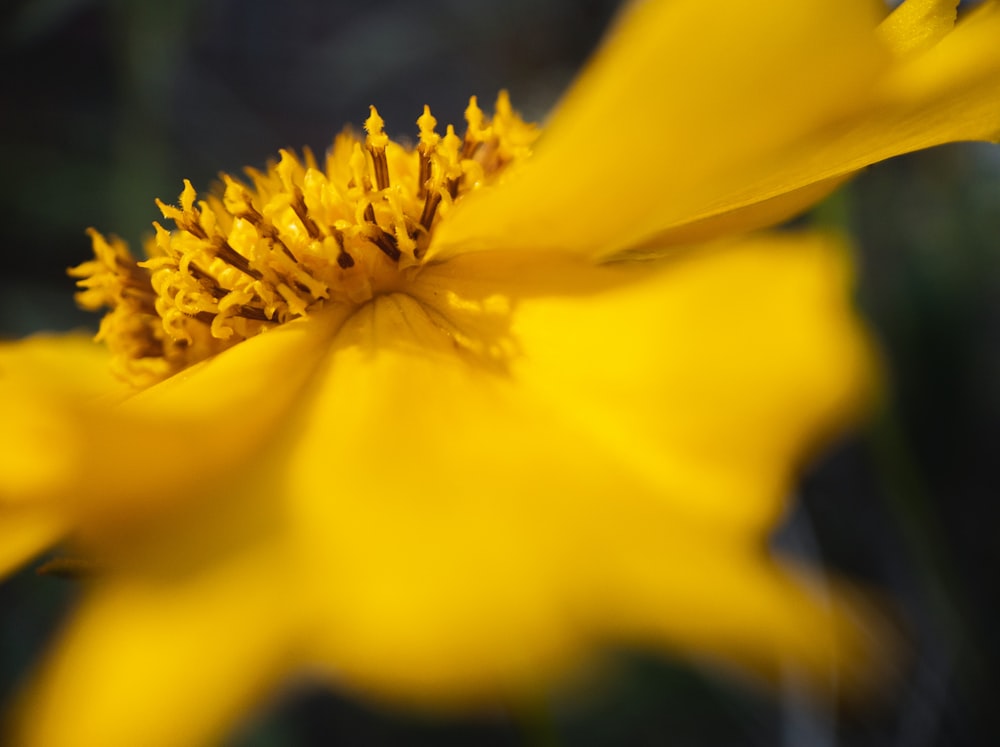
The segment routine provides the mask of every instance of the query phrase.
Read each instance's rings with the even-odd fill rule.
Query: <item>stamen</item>
[[[288,258],[294,262],[298,263],[298,259],[282,240],[276,228],[259,212],[251,205],[248,198],[243,211],[232,210],[234,217],[241,218],[253,225],[259,235],[268,241],[273,245],[277,245]]]
[[[514,114],[504,93],[491,120],[472,97],[465,112],[466,130],[461,138],[450,125],[442,136],[428,106],[416,121],[420,137],[414,148],[390,142],[381,116],[372,106],[362,138],[347,130],[336,138],[321,167],[308,150],[299,155],[285,149],[265,170],[247,169],[248,183],[223,174],[223,191],[201,199],[187,180],[175,206],[156,201],[172,229],[154,223],[155,234],[146,247],[147,260],[136,261],[122,241],[91,232],[95,258],[70,272],[79,279],[78,303],[87,308],[109,307],[97,334],[110,348],[115,371],[138,387],[148,386],[270,328],[310,314],[327,304],[356,306],[386,292],[405,292],[410,283],[417,282],[437,225],[464,194],[487,186],[505,164],[528,156],[537,131]]]
[[[444,157],[444,183],[449,194],[453,199],[457,196],[459,182],[463,174],[459,150],[461,146],[461,141],[456,134],[453,125],[448,125],[446,133],[441,142],[439,149],[440,154]]]
[[[332,226],[331,234],[337,244],[338,254],[336,259],[338,266],[344,269],[348,269],[354,266],[355,262],[352,256],[348,253],[344,247],[343,232]]]
[[[374,244],[387,256],[396,263],[401,258],[401,254],[396,237],[389,233],[378,227],[377,232],[374,236],[370,237]]]
[[[309,215],[303,194],[299,186],[294,186],[294,195],[290,205],[312,239],[319,239],[322,235],[319,228]]]
[[[274,321],[265,314],[263,310],[253,307],[245,305],[236,306],[236,315],[249,319],[260,321]]]
[[[424,204],[423,210],[419,221],[421,226],[425,229],[429,231],[434,218],[436,210],[442,199],[441,194],[436,191],[427,194]]]
[[[355,142],[349,160],[349,165],[352,177],[347,187],[360,187],[363,193],[367,193],[371,191],[371,181],[367,172],[367,164],[364,152],[361,147],[360,143]]]
[[[250,277],[259,280],[263,277],[262,273],[252,268],[248,260],[233,249],[225,239],[221,237],[215,237],[214,242],[218,257]]]
[[[388,137],[384,131],[384,122],[377,112],[375,107],[371,105],[369,118],[365,122],[364,126],[367,133],[366,144],[369,151],[372,155],[377,188],[383,190],[389,187],[389,174],[385,149],[388,142]]]
[[[193,211],[181,211],[157,199],[155,203],[160,210],[164,217],[173,221],[177,227],[201,239],[207,239],[208,235],[198,221],[198,214]]]
[[[429,189],[428,184],[432,175],[432,166],[431,155],[435,150],[441,138],[435,131],[437,120],[432,116],[429,106],[425,105],[421,116],[416,120],[419,130],[418,154],[419,158],[418,187],[418,197],[423,197]]]
[[[463,141],[462,154],[462,159],[472,158],[475,152],[490,135],[490,128],[483,126],[485,115],[478,105],[476,96],[471,96],[469,103],[464,113],[467,126]]]

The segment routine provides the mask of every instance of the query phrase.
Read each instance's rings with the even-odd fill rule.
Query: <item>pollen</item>
[[[143,388],[273,327],[307,316],[327,304],[362,305],[380,294],[402,292],[418,277],[435,228],[467,193],[495,185],[513,166],[529,157],[539,129],[515,113],[506,92],[500,92],[492,118],[486,117],[473,96],[465,112],[465,130],[461,138],[449,124],[442,135],[428,106],[416,121],[418,140],[414,146],[394,141],[385,133],[385,122],[373,105],[361,136],[349,128],[337,136],[322,163],[306,148],[300,155],[284,149],[263,171],[247,168],[245,180],[222,173],[220,183],[201,200],[186,179],[177,206],[156,200],[166,225],[154,221],[155,234],[144,243],[146,258],[138,262],[121,239],[90,230],[95,258],[69,270],[80,288],[76,301],[87,310],[107,309],[96,338],[109,346],[116,375]]]

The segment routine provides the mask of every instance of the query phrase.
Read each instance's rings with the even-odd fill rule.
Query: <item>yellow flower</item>
[[[95,261],[79,268],[84,306],[112,305],[96,344],[74,337],[37,338],[0,348],[0,403],[8,423],[0,449],[1,563],[8,569],[64,536],[101,568],[22,705],[18,744],[189,744],[212,740],[280,681],[306,670],[347,688],[414,703],[457,704],[520,694],[575,666],[598,643],[650,645],[778,678],[786,667],[858,685],[881,656],[849,595],[770,555],[766,544],[804,458],[857,416],[874,380],[868,345],[847,301],[851,270],[837,239],[794,233],[723,237],[791,216],[867,163],[948,140],[994,137],[1000,129],[1000,4],[990,1],[952,30],[954,3],[910,0],[881,25],[868,0],[773,0],[764,3],[675,1],[635,3],[538,138],[501,97],[491,120],[470,105],[465,137],[439,133],[425,111],[411,151],[389,141],[374,109],[364,138],[341,135],[324,164],[289,154],[245,185],[227,177],[223,191],[198,204],[189,184],[138,266],[121,242],[94,234]]]

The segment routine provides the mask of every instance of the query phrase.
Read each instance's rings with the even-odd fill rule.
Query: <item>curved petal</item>
[[[742,13],[727,6],[704,47],[701,33],[679,41],[705,6],[693,7],[686,26],[672,17],[688,3],[640,4],[555,114],[532,160],[507,182],[465,199],[439,227],[431,250],[441,257],[484,249],[516,248],[573,251],[606,260],[638,247],[689,240],[687,224],[696,224],[695,236],[704,237],[762,225],[755,211],[731,219],[730,213],[845,176],[865,166],[893,156],[947,142],[996,139],[1000,129],[1000,3],[986,2],[949,32],[945,3],[914,4],[910,0],[876,32],[874,20],[861,11],[861,4],[796,4],[798,15],[779,4],[746,4]],[[609,125],[626,111],[634,133]],[[782,19],[769,19],[756,11],[781,7]],[[712,46],[715,39],[726,40],[725,48]],[[642,131],[656,121],[654,135]],[[916,15],[928,25],[918,29]]]
[[[670,254],[679,246],[686,246],[698,242],[709,241],[720,236],[736,235],[777,225],[799,214],[827,197],[848,180],[850,174],[818,181],[778,195],[697,220],[680,224],[657,235],[654,239],[627,249],[617,254],[614,260],[650,259]]]
[[[600,559],[590,583],[602,594],[603,604],[592,606],[597,624],[608,638],[644,647],[664,647],[731,672],[755,675],[765,683],[778,684],[784,676],[795,675],[797,683],[824,695],[836,691],[853,696],[870,692],[890,677],[897,658],[890,626],[874,602],[841,582],[822,578],[818,573],[774,561],[757,547],[706,545],[700,537],[633,527],[627,544],[595,546],[593,556]]]
[[[870,346],[847,301],[851,276],[846,248],[834,239],[816,235],[775,234],[755,237],[679,255],[639,283],[586,297],[541,297],[524,302],[518,310],[514,331],[524,352],[513,367],[520,383],[654,483],[663,499],[674,502],[677,513],[718,529],[727,526],[738,532],[764,532],[779,518],[792,474],[811,447],[825,440],[858,414],[871,396],[876,381]]]
[[[422,305],[404,296],[381,297],[350,320],[338,336],[336,349],[300,424],[287,473],[287,486],[298,534],[293,551],[300,555],[301,577],[312,587],[314,655],[348,686],[407,701],[450,703],[481,699],[523,689],[551,676],[581,653],[581,631],[572,623],[562,571],[567,558],[580,552],[576,522],[583,507],[598,505],[617,490],[642,492],[644,487],[549,413],[543,403],[526,398],[496,364],[464,352]]]
[[[285,606],[281,603],[271,569],[250,563],[229,562],[183,578],[118,577],[91,589],[19,707],[12,743],[27,747],[54,747],[73,744],[112,747],[176,747],[215,743],[286,674],[292,659]]]
[[[951,142],[970,140],[994,140],[1000,137],[1000,7],[1000,3],[988,2],[957,24],[952,32],[922,53],[906,55],[878,80],[856,112],[828,122],[825,126],[791,141],[755,168],[742,173],[746,184],[728,194],[726,206],[695,217],[704,222],[726,219],[725,211],[742,208],[822,180],[841,178],[868,165],[901,154]]]
[[[599,569],[601,554],[631,544],[638,526],[659,537],[665,584],[688,567],[691,548],[727,568],[718,572],[759,612],[739,645],[760,654],[739,659],[754,664],[786,654],[814,673],[861,649],[858,630],[844,624],[823,652],[809,649],[806,635],[780,650],[778,631],[826,614],[797,597],[773,608],[783,577],[758,557],[764,538],[780,515],[791,470],[803,457],[801,442],[817,442],[856,413],[871,381],[869,349],[844,301],[848,273],[840,245],[817,238],[771,237],[677,261],[650,278],[632,268],[591,268],[565,263],[564,273],[581,272],[580,286],[598,286],[604,272],[618,279],[595,297],[526,296],[513,301],[511,332],[517,346],[505,364],[467,350],[440,318],[410,297],[383,297],[348,321],[299,423],[287,473],[301,581],[312,586],[314,654],[348,685],[408,701],[456,702],[528,687],[569,667],[593,640],[623,630],[600,613],[615,572]],[[682,607],[697,579],[685,576],[670,614],[683,619],[669,628],[665,603],[647,604],[643,626],[677,631],[668,646],[726,656],[737,646],[723,634],[686,637],[704,606]],[[622,594],[640,580],[622,577]],[[642,512],[648,521],[622,520]],[[770,642],[759,653],[753,640]]]
[[[872,3],[832,1],[747,3],[733,0],[707,5],[696,0],[633,3],[600,52],[559,105],[528,164],[500,187],[468,196],[437,228],[429,254],[442,257],[479,249],[538,248],[607,255],[649,239],[670,226],[728,208],[728,193],[758,174],[745,171],[780,150],[782,144],[849,110],[885,67],[888,57],[871,32],[878,20]]]
[[[0,504],[21,501],[34,484],[48,480],[51,474],[65,469],[64,455],[72,449],[66,427],[66,410],[79,407],[82,402],[88,407],[105,408],[121,401],[130,394],[128,388],[111,375],[106,348],[85,334],[74,333],[65,335],[39,335],[19,341],[0,345],[0,409],[4,414],[4,427],[0,432]]]
[[[686,240],[687,223],[695,223],[701,238],[733,229],[731,213],[805,189],[820,182],[843,179],[859,169],[894,156],[950,142],[970,140],[996,140],[1000,135],[1000,30],[1000,3],[989,1],[964,18],[945,36],[946,22],[942,9],[927,9],[933,29],[925,39],[874,79],[872,89],[858,96],[853,109],[831,119],[813,131],[805,131],[745,169],[734,168],[733,174],[743,180],[740,185],[717,181],[719,204],[687,217],[658,234],[663,241]],[[755,227],[738,223],[735,228]],[[615,252],[599,252],[603,258]]]
[[[235,468],[262,448],[325,354],[328,341],[347,312],[337,307],[326,314],[312,317],[308,323],[291,323],[267,332],[117,403],[78,397],[79,387],[64,371],[76,364],[75,347],[52,342],[50,360],[60,363],[59,376],[6,382],[0,390],[12,427],[4,431],[0,452],[4,460],[0,475],[0,494],[16,501],[62,500],[74,523],[109,531],[140,517],[221,489]],[[13,370],[30,359],[30,348],[12,347],[7,351],[6,364]],[[100,481],[80,480],[81,475],[100,475]]]
[[[119,401],[130,393],[130,389],[111,374],[107,349],[103,344],[94,342],[92,336],[84,333],[70,333],[62,335],[37,335],[14,342],[0,344],[0,393],[5,393],[18,386],[36,385],[65,391],[75,398]]]
[[[293,540],[278,483],[280,459],[248,459],[229,473],[226,488],[182,503],[184,511],[163,514],[107,541],[84,546],[84,551],[99,561],[100,573],[85,589],[83,600],[21,698],[14,715],[11,744],[33,747],[76,745],[176,747],[215,743],[302,663],[303,603],[297,595],[297,569],[289,566],[286,543]]]

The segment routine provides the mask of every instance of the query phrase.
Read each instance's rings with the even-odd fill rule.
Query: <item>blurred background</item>
[[[232,737],[230,747],[328,745],[821,745],[917,747],[1000,744],[995,703],[997,695],[1000,554],[995,507],[1000,453],[1000,146],[957,145],[897,159],[868,170],[811,217],[848,226],[856,235],[861,269],[858,300],[884,350],[895,397],[865,431],[833,450],[805,476],[798,507],[774,541],[887,592],[896,602],[913,651],[912,669],[883,701],[846,712],[808,707],[794,697],[751,692],[677,662],[626,651],[615,657],[614,675],[596,692],[554,695],[531,713],[496,711],[449,721],[394,712],[327,691],[301,689],[283,694]],[[596,43],[618,4],[615,0],[370,0],[366,2],[233,0],[8,0],[0,10],[0,206],[0,338],[14,338],[41,329],[96,328],[97,318],[76,310],[65,268],[89,258],[88,226],[119,234],[136,247],[159,215],[152,198],[174,202],[186,176],[202,191],[220,172],[262,165],[282,147],[310,146],[321,153],[346,122],[358,126],[376,103],[391,135],[415,136],[414,120],[427,102],[441,122],[459,122],[470,93],[486,104],[504,87],[527,119],[541,119]],[[0,585],[0,703],[7,700],[72,603],[73,583],[35,576],[31,568]]]

